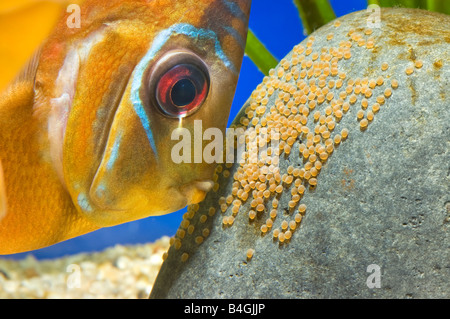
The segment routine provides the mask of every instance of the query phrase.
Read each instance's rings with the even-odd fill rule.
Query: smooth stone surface
[[[350,60],[342,59],[338,64],[339,71],[348,74],[340,90],[331,90],[336,95],[346,88],[348,79],[384,76],[384,86],[375,88],[369,102],[369,109],[394,77],[400,85],[386,101],[366,130],[360,129],[356,114],[361,108],[361,95],[337,124],[332,136],[346,126],[350,136],[336,148],[321,170],[315,190],[307,190],[300,202],[308,206],[302,222],[289,241],[282,244],[273,239],[273,230],[280,227],[282,220],[291,220],[296,212],[286,209],[289,198],[284,190],[273,226],[265,236],[261,235],[260,227],[269,216],[271,196],[264,213],[253,222],[249,222],[248,213],[252,196],[242,205],[232,227],[222,227],[223,215],[231,215],[231,207],[222,215],[218,202],[219,198],[230,194],[237,163],[230,170],[231,174],[228,179],[219,174],[220,190],[210,193],[190,222],[196,228],[192,234],[186,233],[178,250],[172,246],[155,283],[150,298],[439,298],[450,298],[450,123],[450,102],[448,86],[450,82],[450,17],[418,10],[398,9],[382,9],[381,28],[368,35],[364,34],[370,13],[359,12],[340,18],[341,26],[336,27],[334,21],[315,32],[314,52],[320,52],[321,47],[339,47],[340,41],[349,39],[348,31],[353,28],[367,39],[371,37],[376,41],[372,50],[353,42]],[[303,165],[296,141],[290,156],[280,156],[280,168],[283,175],[289,165]],[[367,284],[376,273],[367,270],[372,263],[380,267],[380,288],[369,288]],[[423,60],[423,67],[408,76],[405,70],[417,60]],[[329,105],[326,101],[308,115],[308,128],[314,130],[312,115],[316,109],[322,111]],[[199,219],[212,205],[218,212],[203,223]],[[194,241],[204,228],[210,228],[210,233],[200,245]],[[273,106],[279,90],[275,90],[266,108]],[[253,258],[247,261],[246,252],[250,248],[255,250]],[[383,61],[389,64],[389,70],[381,71]],[[181,261],[182,253],[190,254],[186,262]],[[335,33],[332,40],[325,39],[331,33]],[[308,39],[301,43],[306,49]]]

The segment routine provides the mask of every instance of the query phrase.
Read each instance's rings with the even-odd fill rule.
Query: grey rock
[[[331,134],[332,138],[345,127],[349,132],[348,138],[338,145],[321,169],[315,188],[308,188],[299,203],[307,204],[306,214],[290,240],[281,243],[272,237],[274,229],[279,229],[283,220],[291,221],[298,210],[289,210],[290,191],[286,185],[280,199],[277,216],[267,234],[262,235],[260,228],[269,216],[273,195],[265,202],[266,210],[251,223],[248,216],[252,195],[242,204],[232,226],[223,227],[223,216],[231,215],[231,207],[224,213],[220,213],[219,198],[230,194],[239,163],[228,169],[232,174],[227,178],[219,174],[219,191],[210,193],[192,218],[185,217],[196,228],[192,234],[184,233],[170,249],[153,288],[150,298],[450,298],[450,153],[450,103],[448,87],[450,80],[450,17],[420,10],[398,9],[381,9],[381,27],[365,33],[371,13],[359,12],[340,18],[341,26],[333,22],[316,31],[313,51],[305,60],[309,59],[322,48],[339,47],[340,42],[350,40],[349,31],[361,35],[365,42],[358,44],[359,36],[354,37],[350,59],[342,58],[338,63],[338,71],[347,74],[341,89],[331,89],[337,101],[338,94],[346,89],[349,80],[384,77],[384,85],[374,87],[365,116],[385,89],[390,87],[393,79],[398,80],[399,86],[380,108],[366,129],[360,129],[357,113],[361,108],[362,95],[343,115]],[[283,175],[289,166],[303,167],[304,163],[298,151],[300,139],[305,144],[305,135],[300,135],[289,156],[281,154],[279,167]],[[313,113],[318,109],[323,115],[329,103],[325,101],[309,113],[307,126],[314,131]],[[274,91],[266,107],[266,115],[276,102],[279,90]],[[205,227],[211,231],[202,244],[194,242]],[[245,110],[254,100],[250,99],[234,123],[239,124]],[[247,260],[246,253],[249,248],[256,250],[252,258]],[[209,207],[215,207],[218,212],[212,217],[208,216]],[[414,62],[423,61],[422,68],[414,68]],[[380,70],[383,62],[390,64],[387,70]],[[412,66],[414,73],[407,76],[406,69]],[[371,283],[380,283],[380,288],[369,287]],[[200,219],[203,214],[209,217],[203,224]],[[294,84],[300,79],[287,81],[284,76],[282,80]],[[293,51],[285,59],[291,62]],[[307,48],[307,39],[301,44]],[[334,38],[326,40],[332,32]]]

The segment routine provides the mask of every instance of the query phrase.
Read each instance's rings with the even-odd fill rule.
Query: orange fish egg
[[[397,89],[399,85],[398,81],[394,79],[391,80],[391,85],[393,89]]]
[[[298,211],[301,213],[305,213],[306,209],[307,208],[305,204],[300,204],[298,208]]]
[[[187,253],[183,253],[181,256],[181,260],[182,262],[186,262],[189,256]]]
[[[292,236],[292,232],[289,230],[288,230],[284,233],[285,239],[285,240],[289,240]]]
[[[414,73],[414,68],[412,67],[407,67],[405,71],[407,75],[410,75]]]
[[[367,127],[368,125],[368,120],[366,119],[362,119],[360,123],[360,127],[363,129]]]
[[[279,234],[280,234],[280,230],[279,229],[275,229],[273,232],[273,236],[274,238],[278,238]]]
[[[252,259],[255,252],[255,250],[253,249],[248,249],[246,253],[246,257],[249,259]]]
[[[344,140],[345,139],[347,138],[349,133],[348,129],[344,128],[343,130],[342,128],[341,135]]]

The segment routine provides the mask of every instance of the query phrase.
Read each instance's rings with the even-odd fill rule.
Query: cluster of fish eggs
[[[291,57],[281,60],[279,66],[271,70],[252,94],[245,112],[235,127],[241,127],[247,130],[245,141],[239,141],[247,146],[239,166],[229,163],[217,166],[214,177],[215,184],[212,190],[217,193],[222,186],[218,183],[221,174],[227,180],[233,173],[233,181],[230,193],[219,198],[217,204],[204,211],[195,227],[191,221],[199,210],[199,204],[189,206],[178,231],[171,241],[172,246],[177,250],[181,249],[183,237],[193,235],[197,244],[201,244],[209,235],[210,231],[208,227],[202,227],[209,218],[220,212],[224,229],[233,225],[238,214],[246,214],[249,224],[258,220],[263,222],[259,228],[262,236],[271,233],[274,241],[282,245],[290,241],[294,233],[298,230],[307,210],[306,205],[301,201],[307,192],[317,187],[321,170],[330,159],[337,147],[347,139],[351,128],[343,127],[341,120],[346,116],[355,115],[360,130],[365,131],[374,120],[376,115],[399,86],[399,82],[387,74],[390,65],[385,62],[380,64],[377,77],[349,78],[340,66],[340,62],[351,59],[353,50],[362,49],[371,50],[376,48],[376,40],[372,37],[373,29],[350,29],[347,34],[347,38],[339,43],[339,47],[327,47],[315,45],[315,36],[310,36],[305,42],[294,47]],[[280,200],[287,193],[289,214],[280,214]],[[415,69],[420,69],[423,65],[422,61],[418,60],[404,70],[408,76],[413,74]],[[279,159],[297,156],[302,160],[289,160],[298,164],[282,167]],[[265,150],[255,156],[249,149],[253,144]],[[248,260],[253,257],[255,250],[251,248],[245,253]],[[186,261],[190,255],[185,251],[181,256],[181,261]],[[327,42],[334,38],[334,33],[329,33],[326,37]],[[342,24],[338,20],[333,23],[336,30]],[[277,147],[270,147],[275,139]],[[272,130],[277,134],[267,134]]]

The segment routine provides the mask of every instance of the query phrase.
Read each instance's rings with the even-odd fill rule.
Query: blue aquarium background
[[[178,228],[186,209],[165,216],[151,217],[141,220],[109,228],[105,228],[89,234],[60,243],[50,247],[31,252],[7,256],[1,256],[1,258],[8,258],[21,259],[30,254],[39,259],[55,258],[85,252],[97,252],[116,245],[140,244],[153,242],[164,236],[173,236]],[[282,59],[294,46],[302,41],[305,37],[298,12],[292,0],[253,0],[250,21],[250,27],[257,36],[261,40],[277,59]],[[234,101],[232,106],[229,124],[235,117],[253,90],[263,80],[263,75],[255,66],[248,57],[245,56]],[[330,0],[336,14],[339,17],[355,11],[367,9],[367,0]]]

